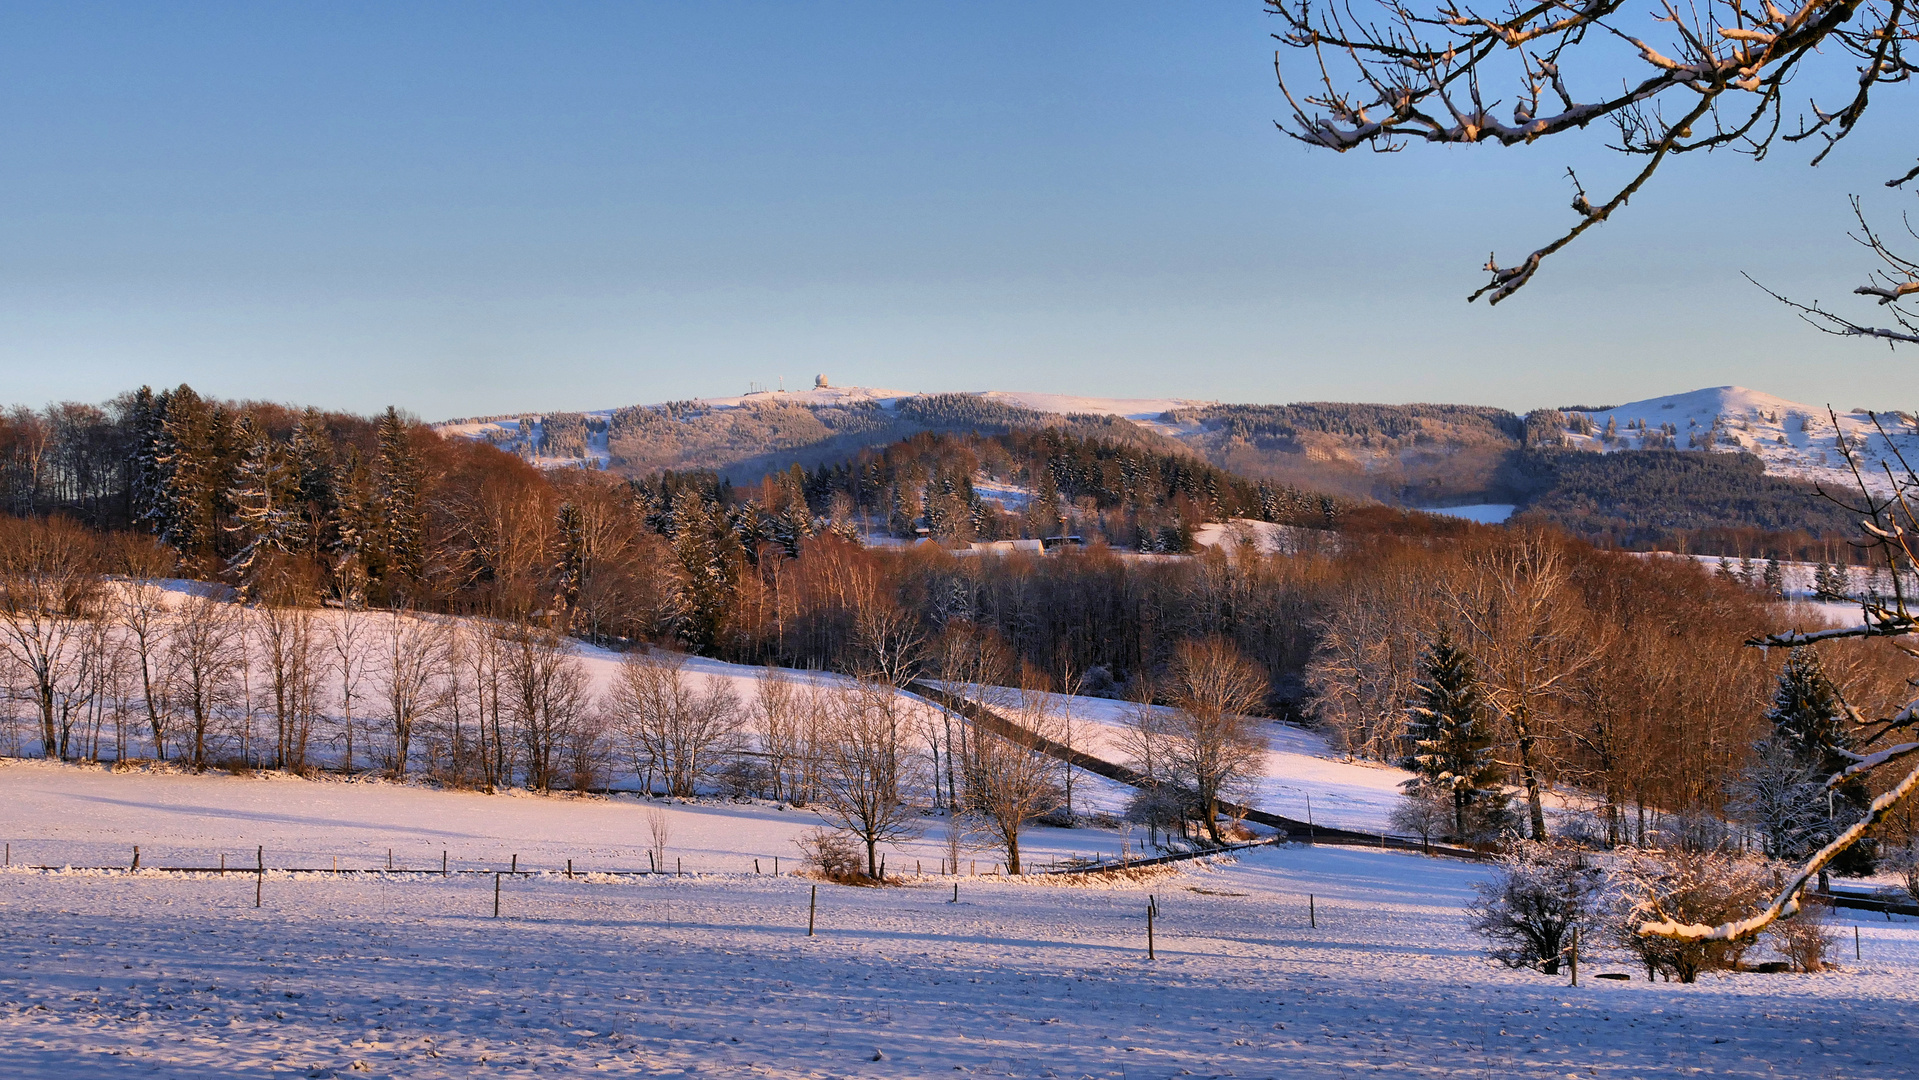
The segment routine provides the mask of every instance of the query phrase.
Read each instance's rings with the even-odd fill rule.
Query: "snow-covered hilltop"
[[[821,385],[801,390],[777,390],[577,413],[534,413],[454,420],[436,426],[445,435],[489,440],[544,466],[607,465],[627,459],[616,446],[625,419],[643,411],[673,423],[646,436],[648,446],[666,440],[712,448],[702,467],[722,467],[760,455],[792,451],[839,436],[872,435],[877,442],[901,433],[886,428],[913,425],[914,405],[936,400],[934,395],[899,389]],[[1861,407],[1837,413],[1837,427],[1825,406],[1802,403],[1739,386],[1722,386],[1651,398],[1607,408],[1563,410],[1560,418],[1566,445],[1601,452],[1648,448],[1751,453],[1763,462],[1768,473],[1850,487],[1854,479],[1839,449],[1841,437],[1853,448],[1875,488],[1886,487],[1885,467],[1900,471],[1894,449],[1919,462],[1919,437],[1912,415],[1891,410],[1872,413]],[[1208,453],[1217,439],[1206,409],[1219,403],[1181,398],[1122,398],[991,390],[937,396],[973,399],[979,407],[1045,415],[1117,416]],[[1367,463],[1384,451],[1369,443],[1372,458],[1355,448],[1356,467],[1370,473]],[[807,431],[808,412],[825,422]],[[777,419],[789,415],[802,418],[798,424]]]
[[[1919,440],[1911,415],[1880,410],[1876,426],[1871,412],[1863,407],[1836,413],[1838,426],[1826,407],[1808,405],[1739,386],[1724,386],[1638,401],[1602,410],[1568,413],[1568,440],[1575,446],[1603,451],[1665,447],[1683,450],[1745,451],[1762,459],[1768,472],[1848,488],[1855,482],[1840,450],[1841,438],[1855,453],[1869,482],[1881,490],[1887,486],[1886,468],[1903,473],[1894,450],[1919,464]]]
[[[674,432],[677,442],[701,444],[719,443],[720,459],[694,462],[702,467],[726,467],[728,453],[736,458],[792,450],[806,442],[809,434],[826,439],[839,434],[872,433],[884,437],[906,434],[929,425],[912,415],[913,405],[941,398],[973,399],[984,413],[997,407],[1011,414],[1118,416],[1175,438],[1185,431],[1160,419],[1169,410],[1208,406],[1214,402],[1177,398],[1128,399],[1010,391],[975,391],[935,395],[897,389],[819,385],[804,390],[758,390],[739,396],[694,399],[575,413],[526,413],[455,419],[434,426],[444,435],[485,440],[514,451],[541,467],[604,466],[626,458],[615,445],[625,421],[644,411],[704,430]],[[791,430],[797,425],[766,421],[797,410],[807,410],[830,421],[815,432]],[[854,424],[839,423],[849,415],[859,418]],[[907,430],[884,431],[890,424]],[[647,440],[657,445],[657,431]]]

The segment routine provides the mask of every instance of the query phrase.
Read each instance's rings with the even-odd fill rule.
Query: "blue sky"
[[[1909,164],[1914,124],[1896,87],[1851,142],[1815,171],[1790,147],[1760,166],[1732,154],[1677,162],[1621,215],[1548,265],[1539,280],[1497,310],[1463,303],[1489,248],[1516,255],[1568,224],[1566,166],[1593,183],[1624,168],[1598,149],[1605,132],[1527,149],[1415,147],[1394,156],[1314,152],[1280,135],[1269,20],[1256,2],[971,3],[0,5],[0,402],[100,399],[142,383],[370,411],[393,401],[427,418],[518,410],[586,408],[743,392],[750,382],[802,385],[822,371],[841,384],[1285,401],[1318,399],[1598,405],[1729,382],[1836,406],[1913,407],[1911,359],[1816,335],[1744,282],[1740,270],[1801,296],[1841,299],[1867,268],[1843,238],[1852,191],[1893,220],[1911,198],[1878,186]]]

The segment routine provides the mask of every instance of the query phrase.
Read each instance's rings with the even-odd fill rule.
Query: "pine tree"
[[[337,513],[335,450],[331,433],[317,410],[308,408],[296,424],[289,441],[288,450],[294,475],[296,508],[305,526],[305,544],[310,554],[318,555],[327,548]]]
[[[240,546],[228,563],[228,571],[238,581],[243,596],[251,598],[258,589],[258,576],[272,555],[289,553],[297,544],[301,523],[296,509],[297,481],[285,450],[244,416],[237,425],[248,446],[235,475],[235,485],[231,495],[235,510],[233,523],[226,528],[240,540]]]
[[[728,584],[724,562],[716,542],[714,516],[706,501],[697,490],[685,486],[673,498],[669,538],[681,575],[685,616],[682,622],[681,637],[696,648],[707,649],[717,642],[724,618]]]
[[[331,542],[326,552],[332,563],[333,590],[340,601],[352,608],[364,603],[367,584],[371,574],[368,564],[367,540],[376,527],[372,479],[357,447],[349,445],[335,467],[332,484],[336,506],[331,529]]]
[[[389,591],[402,593],[425,573],[425,516],[421,507],[422,467],[409,439],[408,426],[390,405],[377,427],[378,452],[373,472],[374,516],[382,581]]]
[[[1785,593],[1783,577],[1783,570],[1777,556],[1768,558],[1763,571],[1763,586],[1770,597],[1783,597]]]
[[[1415,698],[1408,706],[1410,717],[1408,735],[1413,747],[1403,765],[1419,775],[1402,786],[1414,789],[1423,788],[1449,794],[1454,806],[1454,837],[1467,837],[1469,820],[1479,810],[1503,808],[1503,771],[1492,758],[1492,737],[1487,707],[1472,657],[1442,631],[1424,658]]]
[[[224,503],[231,484],[227,483],[230,421],[223,410],[206,402],[185,384],[168,394],[154,454],[157,484],[152,523],[159,538],[187,556],[210,554],[216,549]]]
[[[155,395],[149,386],[142,386],[132,397],[125,421],[130,444],[129,487],[129,519],[158,533],[163,509],[162,472],[158,461],[167,401],[166,394]]]
[[[1771,708],[1765,714],[1773,729],[1772,743],[1823,781],[1851,764],[1852,740],[1836,691],[1824,674],[1816,652],[1810,647],[1793,648],[1778,677]],[[1826,826],[1809,834],[1810,845],[1821,846],[1864,815],[1871,798],[1862,781],[1851,780],[1831,790],[1828,805],[1814,808],[1826,814]],[[1870,873],[1876,852],[1867,840],[1853,846],[1833,868],[1842,874]]]

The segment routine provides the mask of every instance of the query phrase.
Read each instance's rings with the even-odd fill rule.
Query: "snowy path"
[[[821,887],[819,937],[804,937],[807,882],[737,875],[598,884],[542,878],[508,884],[504,919],[491,919],[491,880],[267,879],[265,908],[254,910],[250,880],[0,873],[0,1058],[10,1076],[520,1076],[577,1070],[612,1074],[819,1077],[977,1074],[1069,1077],[1451,1075],[1622,1077],[1666,1075],[1873,1077],[1914,1076],[1916,923],[1862,922],[1867,959],[1858,973],[1709,979],[1698,985],[1592,983],[1571,991],[1560,980],[1490,967],[1465,931],[1461,911],[1478,868],[1373,851],[1286,848],[1139,886],[1093,888],[967,881],[955,906],[944,882],[888,891]],[[1142,911],[1148,890],[1161,898],[1159,960],[1144,960]],[[1304,893],[1317,894],[1321,926],[1308,929]]]

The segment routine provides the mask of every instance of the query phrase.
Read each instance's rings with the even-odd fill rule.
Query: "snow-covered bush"
[[[1794,971],[1808,973],[1823,970],[1826,965],[1825,957],[1833,947],[1834,939],[1828,925],[1830,910],[1827,904],[1807,898],[1802,901],[1800,911],[1793,917],[1776,921],[1767,928],[1766,935],[1775,949],[1788,961]]]
[[[1645,923],[1670,920],[1684,924],[1718,925],[1747,915],[1767,900],[1773,878],[1761,861],[1731,851],[1693,850],[1622,852],[1613,872],[1609,910],[1611,927],[1618,943],[1640,961],[1650,978],[1659,975],[1691,984],[1701,971],[1733,969],[1751,941],[1703,941],[1641,936],[1637,929]]]
[[[1512,968],[1536,968],[1548,974],[1556,973],[1574,927],[1591,927],[1597,897],[1602,891],[1604,876],[1585,851],[1574,847],[1519,840],[1500,860],[1493,880],[1477,884],[1478,898],[1468,909],[1473,929],[1491,940],[1490,956]]]

